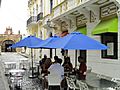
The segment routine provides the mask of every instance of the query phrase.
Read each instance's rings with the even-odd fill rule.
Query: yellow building
[[[11,45],[21,40],[22,36],[20,33],[20,32],[19,30],[18,34],[14,34],[11,27],[6,27],[6,29],[4,33],[2,34],[0,34],[0,52],[21,52],[21,49],[19,48],[14,49],[16,48],[9,48]]]
[[[36,35],[34,36],[39,37],[38,33],[39,35],[38,30],[38,21],[37,23],[38,19],[37,17],[39,13],[38,14],[39,7],[38,9],[39,4],[38,6],[39,1],[38,3],[39,0],[29,0],[28,3],[28,8],[29,16],[27,22],[27,29],[28,35]],[[36,60],[36,57],[38,57],[38,54],[36,55],[35,53],[37,53],[40,51],[38,50],[34,50],[34,55],[34,56]],[[30,49],[27,49],[28,52],[27,52],[30,56]]]
[[[117,23],[120,23],[120,0],[29,0],[28,3],[29,10],[30,14],[30,17],[27,24],[29,34],[37,35],[39,37],[43,39],[45,39],[51,36],[56,34],[57,35],[63,36],[67,33],[73,32],[74,31],[78,31],[95,39],[111,47],[107,50],[99,51],[94,51],[78,50],[78,55],[82,56],[87,61],[88,67],[92,67],[92,71],[98,74],[110,77],[113,77],[120,78],[120,73],[118,68],[120,68],[120,44],[119,46],[120,38],[119,40],[120,34],[120,25]],[[48,54],[48,57],[53,57],[54,55],[54,50],[44,50],[44,49],[38,53],[42,52],[42,56],[44,54]],[[67,54],[71,58],[73,65],[75,62],[74,63],[74,58],[75,56],[74,51],[69,50]],[[57,49],[57,55],[62,58],[65,56],[61,54],[61,49]],[[101,67],[106,67],[102,70]],[[109,73],[108,71],[109,68]]]

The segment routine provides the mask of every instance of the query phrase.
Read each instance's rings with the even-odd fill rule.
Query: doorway
[[[3,51],[1,52],[15,52],[17,50],[13,48],[10,48],[10,46],[15,43],[11,40],[5,40],[2,44],[1,50]]]

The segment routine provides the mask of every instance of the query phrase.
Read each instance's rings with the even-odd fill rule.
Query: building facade
[[[82,56],[86,60],[88,67],[92,67],[92,72],[94,72],[101,75],[109,77],[120,78],[120,74],[119,70],[120,66],[120,55],[119,57],[120,51],[120,29],[120,8],[120,1],[118,0],[28,0],[28,4],[31,20],[29,21],[33,21],[27,26],[29,34],[33,34],[43,39],[45,39],[51,36],[55,35],[64,36],[68,33],[75,31],[81,32],[81,33],[86,35],[110,47],[106,50],[97,51],[97,50],[92,51],[84,50],[77,51],[78,55]],[[70,50],[66,51],[59,49],[57,49],[57,55],[62,58],[66,55],[70,56],[71,60],[74,65],[75,62],[75,50]],[[39,50],[36,55],[39,56],[46,54],[50,57],[52,58],[55,54],[54,55],[55,50],[47,50],[41,49],[43,50]],[[36,19],[33,19],[33,18],[35,15]],[[49,21],[50,25],[47,25]],[[35,23],[32,22],[36,20]]]
[[[20,32],[17,34],[13,34],[12,29],[11,27],[7,27],[5,32],[3,33],[5,34],[0,34],[0,46],[1,52],[13,52],[21,50],[19,49],[9,48],[11,45],[19,41],[21,38]]]

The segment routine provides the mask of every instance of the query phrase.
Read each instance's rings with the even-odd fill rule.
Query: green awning
[[[110,33],[114,33],[118,32],[118,18],[114,18],[104,21],[102,21],[93,29],[92,34],[100,34],[109,32]]]
[[[85,35],[87,34],[87,32],[86,27],[83,27],[79,28],[75,31],[77,31]]]

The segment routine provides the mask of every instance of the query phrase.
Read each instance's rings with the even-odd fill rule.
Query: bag
[[[63,88],[67,88],[68,87],[67,82],[65,77],[61,82],[61,87]]]

